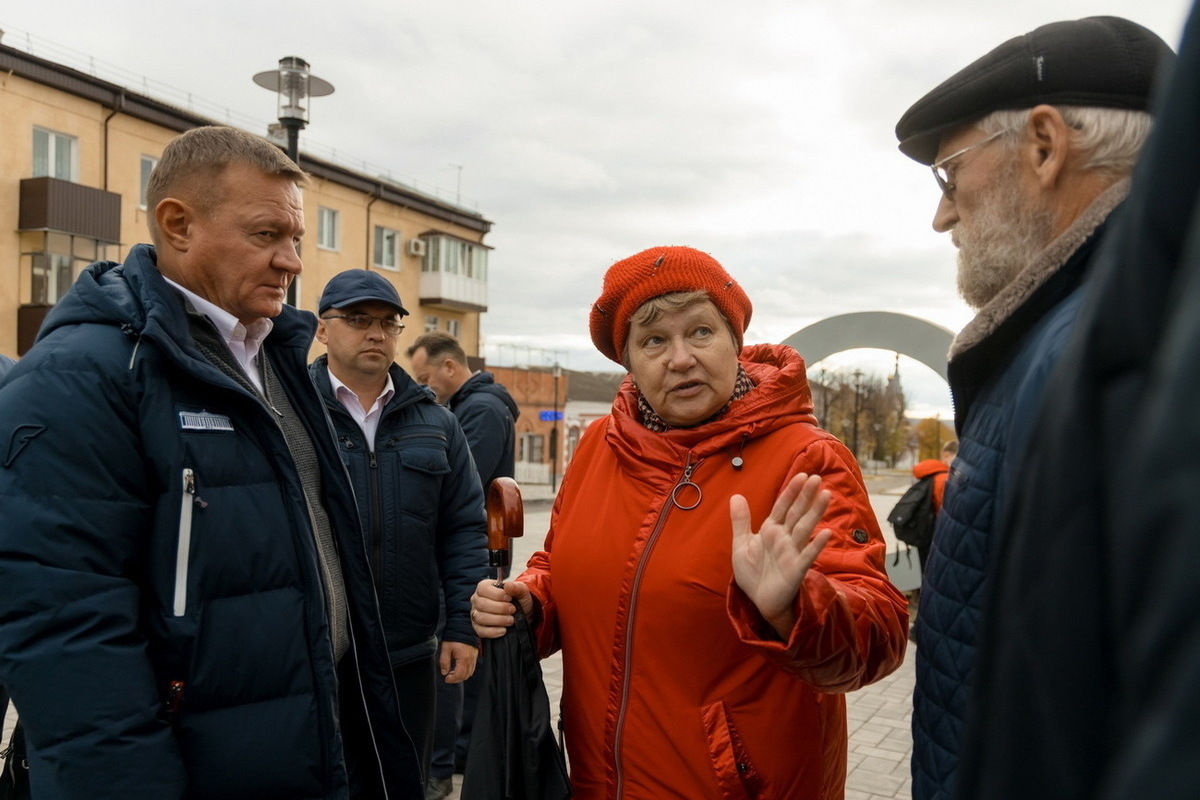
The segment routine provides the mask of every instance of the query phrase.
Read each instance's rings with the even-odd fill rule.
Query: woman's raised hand
[[[813,534],[830,501],[831,493],[820,489],[820,476],[799,473],[790,480],[757,533],[752,532],[749,505],[742,495],[733,495],[730,500],[730,512],[733,531],[732,564],[735,581],[785,642],[795,622],[795,602],[805,575],[833,533],[828,528]]]

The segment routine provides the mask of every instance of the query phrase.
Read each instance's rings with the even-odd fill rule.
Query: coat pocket
[[[724,702],[719,701],[701,708],[701,717],[712,767],[723,798],[727,800],[756,800],[763,797],[762,781],[746,747],[736,728]]]

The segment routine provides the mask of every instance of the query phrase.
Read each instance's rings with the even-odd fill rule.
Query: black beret
[[[935,159],[941,135],[948,130],[980,118],[994,111],[1032,108],[1040,103],[1139,110],[1148,110],[1159,71],[1175,56],[1169,46],[1151,30],[1121,18],[1104,16],[1051,23],[1007,41],[963,69],[921,98],[906,111],[895,127],[901,152],[919,162],[930,165]]]

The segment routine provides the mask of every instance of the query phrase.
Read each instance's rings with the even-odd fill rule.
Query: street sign
[[[563,412],[551,410],[541,410],[539,413],[539,421],[561,421],[563,418]]]

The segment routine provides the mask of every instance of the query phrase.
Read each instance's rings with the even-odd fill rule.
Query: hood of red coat
[[[650,431],[640,421],[637,406],[638,393],[629,377],[623,383],[614,402],[611,416],[604,421],[608,443],[623,458],[651,464],[676,465],[684,463],[689,452],[695,460],[725,448],[736,448],[744,442],[770,433],[784,426],[799,423],[816,424],[811,393],[802,357],[791,347],[773,344],[759,344],[744,347],[739,355],[739,362],[756,385],[749,393],[735,402],[718,418],[697,427],[672,429],[665,432]]]

